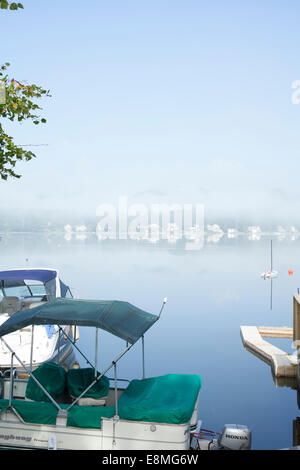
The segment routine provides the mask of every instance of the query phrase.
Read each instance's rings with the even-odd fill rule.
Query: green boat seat
[[[56,424],[58,409],[51,403],[34,402],[23,400],[12,400],[12,406],[21,417],[25,423],[37,424],[54,425]],[[101,418],[104,417],[111,418],[115,412],[114,407],[94,407],[74,405],[68,412],[67,425],[68,426],[83,428],[90,428],[101,429]],[[0,399],[0,411],[3,412],[9,407],[9,400],[5,399]],[[66,408],[70,405],[60,404],[60,408]]]
[[[186,424],[191,420],[201,385],[201,379],[199,375],[171,374],[164,376],[132,381],[121,396],[118,402],[118,412],[120,419],[133,421],[152,422],[171,424]],[[101,429],[101,418],[112,418],[115,413],[115,406],[106,407],[84,406],[75,405],[68,411],[67,426]],[[12,400],[12,406],[26,423],[48,424],[55,425],[58,411],[52,403],[32,402],[24,400]],[[9,401],[2,399],[0,403],[1,412],[8,408]],[[59,404],[63,408],[69,408],[68,404]]]
[[[25,423],[30,423],[50,425],[55,425],[58,410],[52,403],[31,401],[23,400],[12,400],[11,404],[13,409],[18,413]],[[9,400],[5,399],[0,399],[0,409],[3,413],[9,406]]]
[[[191,420],[202,383],[200,375],[176,374],[170,374],[162,376],[132,381],[119,399],[118,408],[120,419],[129,420],[166,423],[175,424],[182,424],[187,423]]]
[[[112,418],[115,414],[115,407],[91,406],[83,406],[75,405],[68,411],[67,426],[83,428],[90,428],[101,429],[101,424],[102,418]]]
[[[81,368],[77,369],[70,369],[67,374],[67,384],[68,392],[71,397],[76,398],[80,396],[84,391],[95,379],[95,370],[92,368]],[[99,379],[99,381],[90,388],[83,396],[78,402],[79,405],[104,405],[109,392],[109,380],[105,375]],[[101,375],[97,371],[97,376]]]
[[[51,362],[46,362],[41,365],[36,369],[32,373],[41,384],[52,397],[56,400],[65,394],[66,390],[66,372],[64,368],[58,364]],[[25,397],[30,400],[42,402],[49,402],[51,401],[44,392],[37,384],[32,377],[29,377],[25,393]]]

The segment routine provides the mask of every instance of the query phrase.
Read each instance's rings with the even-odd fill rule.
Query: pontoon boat
[[[16,312],[0,327],[0,341],[7,350],[11,361],[10,377],[2,378],[5,393],[0,402],[0,447],[8,448],[47,449],[83,449],[88,450],[161,449],[186,450],[190,448],[192,432],[196,428],[198,417],[199,392],[201,387],[201,379],[199,375],[172,374],[149,378],[145,378],[144,345],[144,333],[159,320],[161,312],[157,315],[150,314],[126,302],[118,301],[91,301],[60,298],[28,310]],[[96,327],[95,348],[95,364],[87,364],[91,367],[65,370],[58,364],[48,361],[33,371],[23,362],[8,341],[10,335],[32,325],[36,328],[42,325],[55,325],[59,332],[64,325]],[[98,328],[109,332],[125,341],[124,348],[102,372],[98,371],[97,363],[98,351]],[[140,379],[130,381],[117,377],[117,366],[120,359],[136,344],[139,339],[142,343],[142,373]],[[29,376],[28,380],[19,378],[14,367],[17,360]],[[25,389],[25,399],[20,399],[14,395],[15,386],[22,383]],[[73,339],[66,335],[72,344],[79,350]],[[113,369],[113,377],[107,377],[109,369]]]

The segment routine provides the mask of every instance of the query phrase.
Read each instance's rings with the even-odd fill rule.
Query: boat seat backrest
[[[6,296],[8,297],[4,297],[1,304],[1,313],[6,313],[10,315],[21,309],[21,302],[19,298],[18,297],[10,296]]]

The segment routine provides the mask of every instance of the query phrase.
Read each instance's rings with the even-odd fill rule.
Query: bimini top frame
[[[117,382],[117,363],[131,348],[138,340],[142,337],[143,379],[145,375],[144,350],[144,334],[160,317],[167,300],[164,299],[159,315],[152,315],[126,302],[118,301],[96,301],[65,299],[61,298],[29,310],[17,312],[0,326],[0,339],[12,353],[11,368],[11,386],[10,407],[12,398],[13,384],[13,361],[14,357],[59,410],[59,415],[66,416],[70,408],[74,406],[78,401],[92,387],[113,367],[114,371],[115,402],[116,414],[118,417]],[[32,373],[14,352],[2,337],[28,325],[44,325],[47,324],[59,325],[59,330],[68,338],[87,361],[91,364],[69,336],[63,331],[60,325],[70,325],[96,327],[95,376],[94,380],[70,405],[67,409],[62,409],[59,405],[40,383]],[[109,332],[126,341],[126,347],[111,363],[102,373],[98,375],[97,368],[98,332],[99,328]]]
[[[105,330],[110,333],[123,339],[129,343],[133,344],[157,321],[159,317],[144,311],[127,302],[119,301],[85,300],[59,298],[52,301],[28,310],[20,310],[15,313],[4,323],[0,327],[0,337],[21,329],[29,325],[69,325],[95,327]]]

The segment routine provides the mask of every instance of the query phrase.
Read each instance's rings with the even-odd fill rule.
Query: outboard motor
[[[218,446],[213,448],[220,450],[251,450],[251,436],[252,438],[251,432],[247,426],[234,424],[228,424],[223,427],[221,434],[218,439]]]

